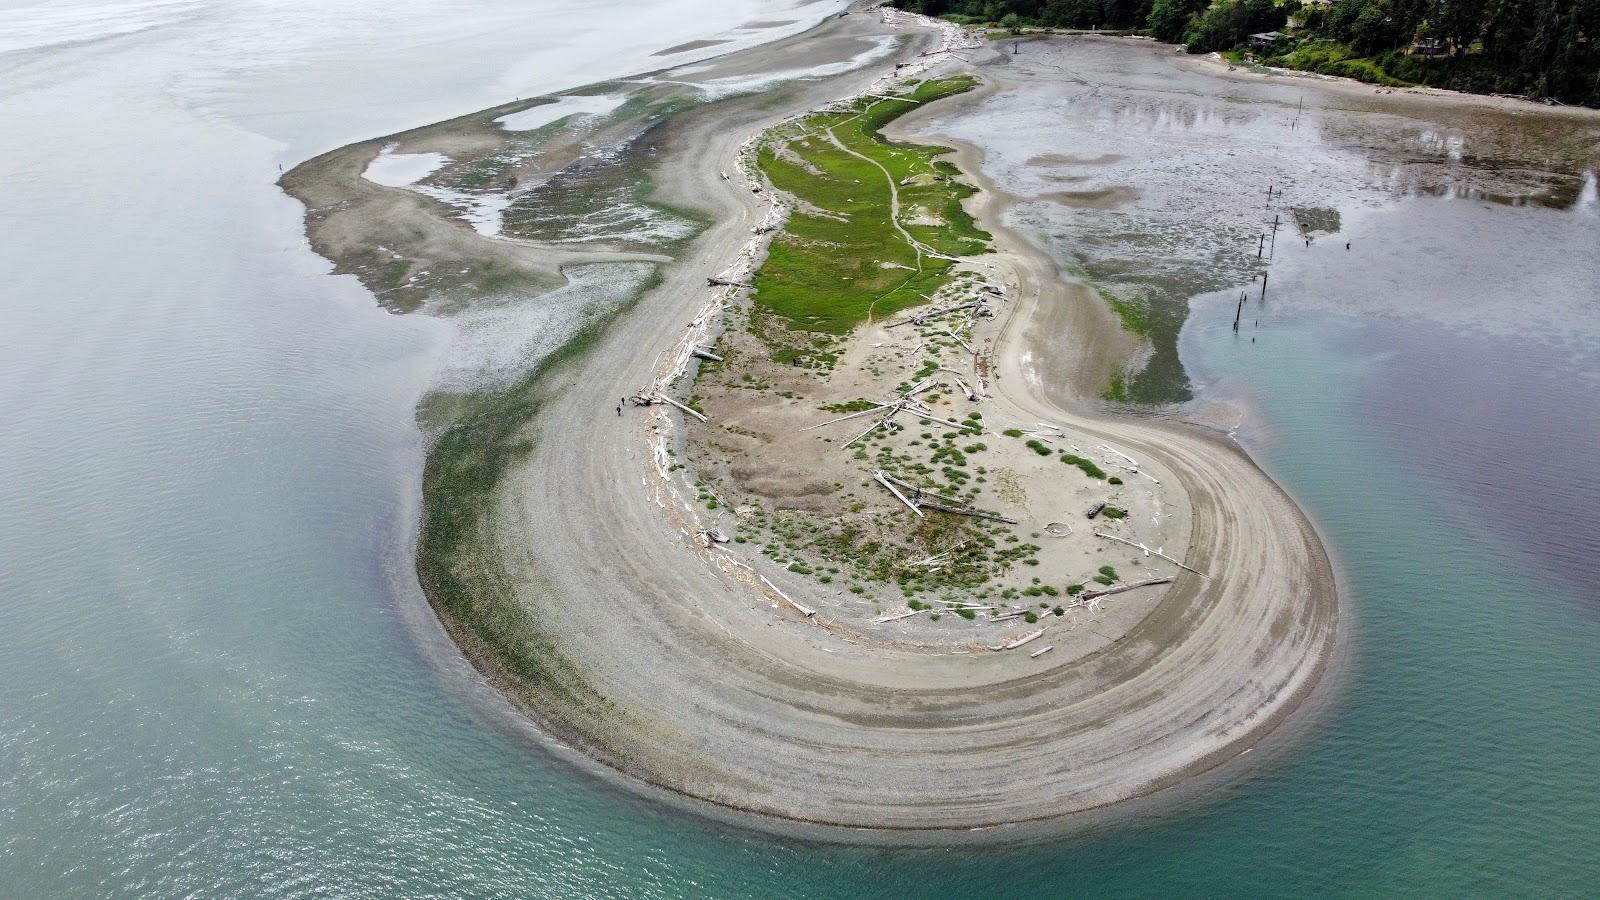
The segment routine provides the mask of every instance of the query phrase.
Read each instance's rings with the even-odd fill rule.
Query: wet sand
[[[532,680],[502,666],[479,635],[441,610],[443,623],[478,667],[549,733],[618,772],[674,794],[778,820],[824,826],[830,836],[870,840],[887,833],[933,835],[1007,823],[1058,822],[1172,785],[1242,753],[1279,725],[1314,688],[1337,642],[1339,619],[1332,568],[1319,539],[1296,505],[1232,444],[1216,436],[1159,420],[1095,414],[1082,402],[1083,390],[1136,349],[1091,291],[1062,279],[1053,262],[1000,225],[1004,196],[990,187],[971,206],[1001,251],[987,259],[1015,298],[997,341],[994,409],[1003,417],[1057,422],[1083,441],[1111,441],[1172,485],[1171,515],[1188,518],[1187,564],[1207,575],[1182,574],[1153,610],[1118,641],[1074,659],[1006,652],[930,655],[853,644],[708,560],[722,551],[703,549],[690,538],[698,523],[690,503],[660,503],[651,440],[657,428],[671,433],[676,412],[611,414],[617,398],[636,392],[706,298],[705,275],[727,267],[766,208],[733,173],[744,140],[788,115],[867,87],[885,66],[687,112],[667,125],[656,182],[662,199],[707,212],[713,224],[660,272],[660,284],[579,352],[546,369],[539,383],[540,413],[521,430],[531,448],[495,485],[475,561],[509,592],[538,632],[522,636],[558,664]],[[877,16],[857,14],[739,57],[739,67],[784,69],[839,29],[881,34]],[[921,30],[897,58],[910,59],[933,38]],[[1106,551],[1107,562],[1127,564],[1139,551]]]
[[[728,40],[702,39],[681,44],[655,52],[652,56],[663,57],[724,44],[729,42]]]

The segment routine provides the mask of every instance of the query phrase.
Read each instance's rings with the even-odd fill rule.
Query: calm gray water
[[[599,63],[782,13],[718,4],[586,4],[585,21],[634,31],[604,33],[574,26],[571,9],[500,2],[0,3],[0,699],[0,894],[11,896],[1058,896],[1065,893],[1587,894],[1600,872],[1600,602],[1595,593],[1597,371],[1592,334],[1562,321],[1593,322],[1595,292],[1579,285],[1560,312],[1494,317],[1496,309],[1530,302],[1459,282],[1487,311],[1454,318],[1396,303],[1369,317],[1336,310],[1370,291],[1316,292],[1319,246],[1278,258],[1272,307],[1256,334],[1235,340],[1212,298],[1200,298],[1180,345],[1201,397],[1245,401],[1253,412],[1241,432],[1325,528],[1347,574],[1355,615],[1350,672],[1329,720],[1299,749],[1246,781],[1160,820],[1015,850],[890,852],[814,847],[709,825],[597,783],[547,755],[508,722],[438,636],[416,595],[407,551],[421,454],[412,408],[444,354],[444,325],[386,314],[304,248],[297,209],[271,186],[279,167],[341,142],[612,74]],[[1488,206],[1450,220],[1490,248],[1506,233],[1579,241],[1597,231],[1585,211]],[[1384,223],[1435,214],[1396,208],[1359,226],[1362,244],[1382,241]]]

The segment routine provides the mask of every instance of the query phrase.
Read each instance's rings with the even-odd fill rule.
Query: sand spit
[[[985,631],[980,646],[933,653],[900,644],[847,617],[837,597],[798,584],[752,549],[697,538],[711,523],[671,454],[682,452],[682,415],[666,405],[613,413],[620,397],[685,390],[692,350],[716,330],[720,307],[738,288],[707,288],[707,275],[747,273],[760,259],[765,239],[751,233],[774,215],[768,191],[754,191],[740,153],[761,130],[839,97],[894,88],[894,72],[882,64],[693,108],[653,130],[655,201],[699,212],[711,224],[659,266],[657,285],[579,350],[554,358],[528,390],[537,399],[514,433],[519,447],[468,524],[471,551],[440,571],[425,534],[420,571],[443,624],[482,672],[549,733],[617,771],[678,795],[772,818],[852,830],[839,836],[949,832],[1002,824],[1058,820],[1156,791],[1240,754],[1294,710],[1322,674],[1339,630],[1332,571],[1319,539],[1293,502],[1233,445],[1215,436],[1157,420],[1099,416],[1058,401],[1060,373],[1089,384],[1104,371],[1103,357],[1132,349],[1094,295],[1062,280],[1052,262],[998,225],[993,191],[969,204],[999,248],[981,262],[1010,299],[994,328],[991,395],[979,408],[992,419],[1053,423],[1082,445],[1115,447],[1171,487],[1164,501],[1186,545],[1155,547],[1205,576],[1109,541],[1101,554],[1110,563],[1176,579],[1109,640],[1081,642],[1097,628],[1092,618],[1040,620],[1041,636],[1019,626]],[[328,155],[285,181],[324,220],[338,220],[316,243],[358,255],[429,215],[423,246],[459,259],[477,253],[548,273],[542,248],[483,238],[421,200],[360,181],[360,173],[386,141]],[[859,9],[797,37],[725,58],[738,72],[792,71],[797,59],[820,66],[860,54],[861,39],[905,35],[892,60],[941,73],[959,70],[984,49],[927,56],[952,35],[923,21]],[[481,606],[504,603],[503,616],[465,617],[437,591],[448,580],[484,586]],[[347,215],[341,192],[358,194],[378,217]],[[450,153],[448,133],[403,149]],[[458,121],[480,123],[518,110],[503,107]],[[582,248],[605,259],[639,261],[639,255]]]

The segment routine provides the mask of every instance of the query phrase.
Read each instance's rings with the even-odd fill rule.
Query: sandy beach
[[[1298,708],[1325,670],[1341,631],[1336,588],[1328,555],[1302,511],[1242,451],[1221,436],[1160,419],[1106,414],[1085,398],[1136,347],[1091,290],[1064,278],[1051,259],[1000,224],[1005,196],[988,184],[968,205],[998,251],[981,259],[1012,298],[995,325],[993,386],[981,409],[987,418],[1055,423],[1080,441],[1114,444],[1160,481],[1189,572],[1144,557],[1134,548],[1107,549],[1108,563],[1158,567],[1177,580],[1137,618],[1097,641],[1092,624],[1040,638],[1063,649],[1037,658],[1025,652],[918,652],[857,629],[828,627],[829,599],[806,596],[752,551],[731,566],[720,558],[740,552],[694,541],[704,522],[676,493],[689,489],[657,466],[655,441],[681,439],[680,414],[663,405],[613,416],[613,406],[659,376],[656,368],[709,297],[705,278],[734,264],[768,206],[736,173],[746,140],[785,118],[865,88],[939,39],[929,27],[886,26],[876,13],[857,12],[785,41],[726,57],[720,64],[743,74],[791,70],[799,59],[821,66],[884,33],[910,35],[888,60],[687,111],[654,131],[656,196],[707,216],[706,230],[660,266],[654,288],[576,350],[552,358],[536,378],[537,414],[516,427],[528,449],[505,468],[472,530],[473,573],[516,603],[516,639],[542,660],[535,674],[506,665],[495,649],[508,635],[484,632],[436,604],[441,620],[478,668],[549,734],[622,774],[684,797],[784,821],[883,832],[949,832],[1010,823],[1056,821],[1160,790],[1245,752]],[[330,239],[395,245],[393,232],[430,218],[428,243],[454,254],[493,256],[541,281],[573,261],[658,260],[622,247],[557,248],[486,238],[438,219],[435,207],[356,180],[383,140],[318,158],[285,181],[314,210],[334,207],[352,190],[369,196],[382,216],[347,219],[312,242],[331,256]],[[976,147],[959,147],[955,159],[969,178],[978,179]],[[951,59],[936,71],[961,71],[967,61]],[[439,584],[425,557],[423,586]],[[751,574],[784,586],[781,597]],[[914,129],[915,113],[895,126]]]

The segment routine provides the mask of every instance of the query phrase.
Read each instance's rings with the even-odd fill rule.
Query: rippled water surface
[[[1596,597],[1597,472],[1596,229],[1591,182],[1551,207],[1420,196],[1349,205],[1347,193],[1327,193],[1353,243],[1279,247],[1269,299],[1239,339],[1228,328],[1230,292],[1199,297],[1178,346],[1202,400],[1247,404],[1240,433],[1318,518],[1341,561],[1354,608],[1350,661],[1328,718],[1301,745],[1246,780],[1160,819],[1028,847],[894,852],[814,847],[709,825],[602,785],[536,748],[466,671],[417,598],[408,552],[421,450],[412,407],[446,359],[447,329],[426,317],[391,317],[305,249],[297,209],[271,185],[279,169],[327,147],[526,95],[612,76],[661,47],[816,11],[766,3],[552,4],[497,2],[185,2],[11,3],[0,24],[0,423],[0,895],[51,895],[1016,896],[1104,893],[1588,894],[1600,873],[1600,598]],[[1531,131],[1504,156],[1544,146]],[[1368,261],[1358,279],[1343,253]]]

